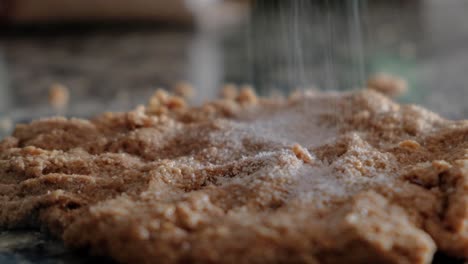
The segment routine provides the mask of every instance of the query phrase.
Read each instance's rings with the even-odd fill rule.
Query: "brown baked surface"
[[[42,228],[61,238],[70,247],[88,248],[96,254],[107,255],[122,263],[184,263],[188,262],[225,263],[307,262],[314,263],[430,263],[436,249],[456,257],[468,257],[468,121],[449,121],[419,107],[398,105],[379,93],[367,90],[351,93],[319,93],[297,94],[288,99],[263,99],[255,97],[249,89],[238,94],[228,93],[227,99],[217,100],[195,108],[186,106],[183,100],[160,91],[152,98],[148,107],[125,113],[107,113],[90,120],[56,118],[39,120],[25,125],[18,125],[12,136],[4,139],[0,144],[0,226],[4,228]]]

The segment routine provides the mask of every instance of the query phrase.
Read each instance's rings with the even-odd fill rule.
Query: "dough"
[[[45,230],[60,238],[71,248],[86,248],[95,254],[108,256],[122,263],[286,263],[430,263],[436,250],[458,257],[468,257],[468,121],[450,121],[417,106],[396,104],[383,95],[371,90],[343,93],[306,93],[286,99],[259,99],[247,88],[235,95],[210,102],[198,107],[188,107],[182,99],[158,90],[148,105],[127,113],[105,113],[91,120],[56,118],[43,119],[17,126],[15,132],[0,143],[0,226],[4,228],[33,228]]]

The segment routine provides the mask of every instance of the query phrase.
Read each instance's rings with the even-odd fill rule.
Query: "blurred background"
[[[0,122],[5,128],[12,122],[20,122],[57,113],[48,103],[50,87],[58,83],[68,88],[70,101],[58,114],[86,117],[107,110],[127,110],[145,101],[154,89],[161,87],[171,88],[179,81],[189,81],[197,92],[192,104],[216,97],[223,83],[252,84],[262,96],[279,91],[287,92],[300,88],[312,87],[329,90],[342,90],[362,87],[367,77],[375,72],[386,72],[398,75],[408,80],[410,89],[399,101],[421,104],[449,118],[459,119],[468,117],[468,89],[466,85],[468,64],[468,1],[464,0],[371,0],[297,0],[293,1],[271,0],[180,0],[164,1],[142,0],[86,0],[82,1],[62,0],[0,0]]]
[[[397,99],[401,102],[420,104],[450,119],[468,119],[468,0],[462,0],[255,0],[132,0],[0,0],[0,138],[11,132],[14,123],[57,114],[69,116],[88,117],[103,111],[123,111],[145,102],[155,89],[161,87],[169,89],[181,81],[191,82],[197,94],[190,101],[194,104],[216,97],[224,83],[251,84],[262,95],[311,87],[323,90],[348,90],[363,87],[368,76],[382,71],[404,77],[409,83],[409,92]],[[20,233],[0,232],[0,263],[26,263],[32,259],[37,263],[80,263],[76,255],[71,255],[59,244],[51,242],[38,233]]]

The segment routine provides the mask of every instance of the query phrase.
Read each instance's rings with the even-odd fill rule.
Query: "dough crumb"
[[[237,101],[241,104],[245,105],[252,104],[256,104],[258,100],[258,99],[254,90],[252,86],[248,85],[243,85],[241,88],[239,93],[237,97]]]
[[[182,97],[173,95],[169,93],[165,90],[160,88],[155,91],[155,92],[150,98],[148,102],[147,112],[154,114],[166,114],[172,110],[179,110],[183,109],[187,106],[186,102]]]
[[[236,85],[234,84],[226,84],[222,87],[221,92],[221,97],[225,99],[231,100],[235,100],[237,98],[238,94],[238,89]]]
[[[401,148],[413,151],[417,150],[421,148],[421,145],[417,142],[413,140],[404,140],[398,144],[400,148]]]
[[[368,88],[379,92],[391,97],[397,97],[402,95],[408,91],[408,85],[407,81],[399,77],[385,73],[378,73],[369,79],[367,83]]]
[[[293,145],[292,150],[298,159],[302,160],[305,163],[313,164],[314,160],[314,159],[307,149],[298,144],[294,144],[296,145]]]
[[[70,97],[69,94],[69,89],[65,86],[61,84],[57,83],[52,85],[49,89],[49,95],[48,97],[49,103],[53,108],[58,109],[62,109],[66,107],[68,105]]]
[[[189,82],[183,81],[176,83],[174,87],[173,88],[173,92],[174,94],[183,98],[189,99],[193,97],[194,95],[194,89],[192,85]]]
[[[432,162],[432,166],[436,171],[441,172],[449,170],[452,166],[447,161],[441,160],[436,160]]]

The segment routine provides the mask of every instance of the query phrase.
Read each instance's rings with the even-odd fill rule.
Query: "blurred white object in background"
[[[189,79],[194,85],[197,92],[193,103],[200,103],[208,99],[212,99],[219,94],[219,88],[222,84],[224,75],[224,63],[222,43],[223,33],[229,30],[230,27],[237,25],[246,19],[248,14],[248,6],[245,2],[239,1],[207,0],[186,0],[187,7],[193,12],[197,32],[191,45],[190,52]]]
[[[237,25],[241,21],[247,18],[249,4],[245,1],[214,0],[185,0],[188,9],[193,12],[195,21],[202,30],[221,30],[228,26]]]

